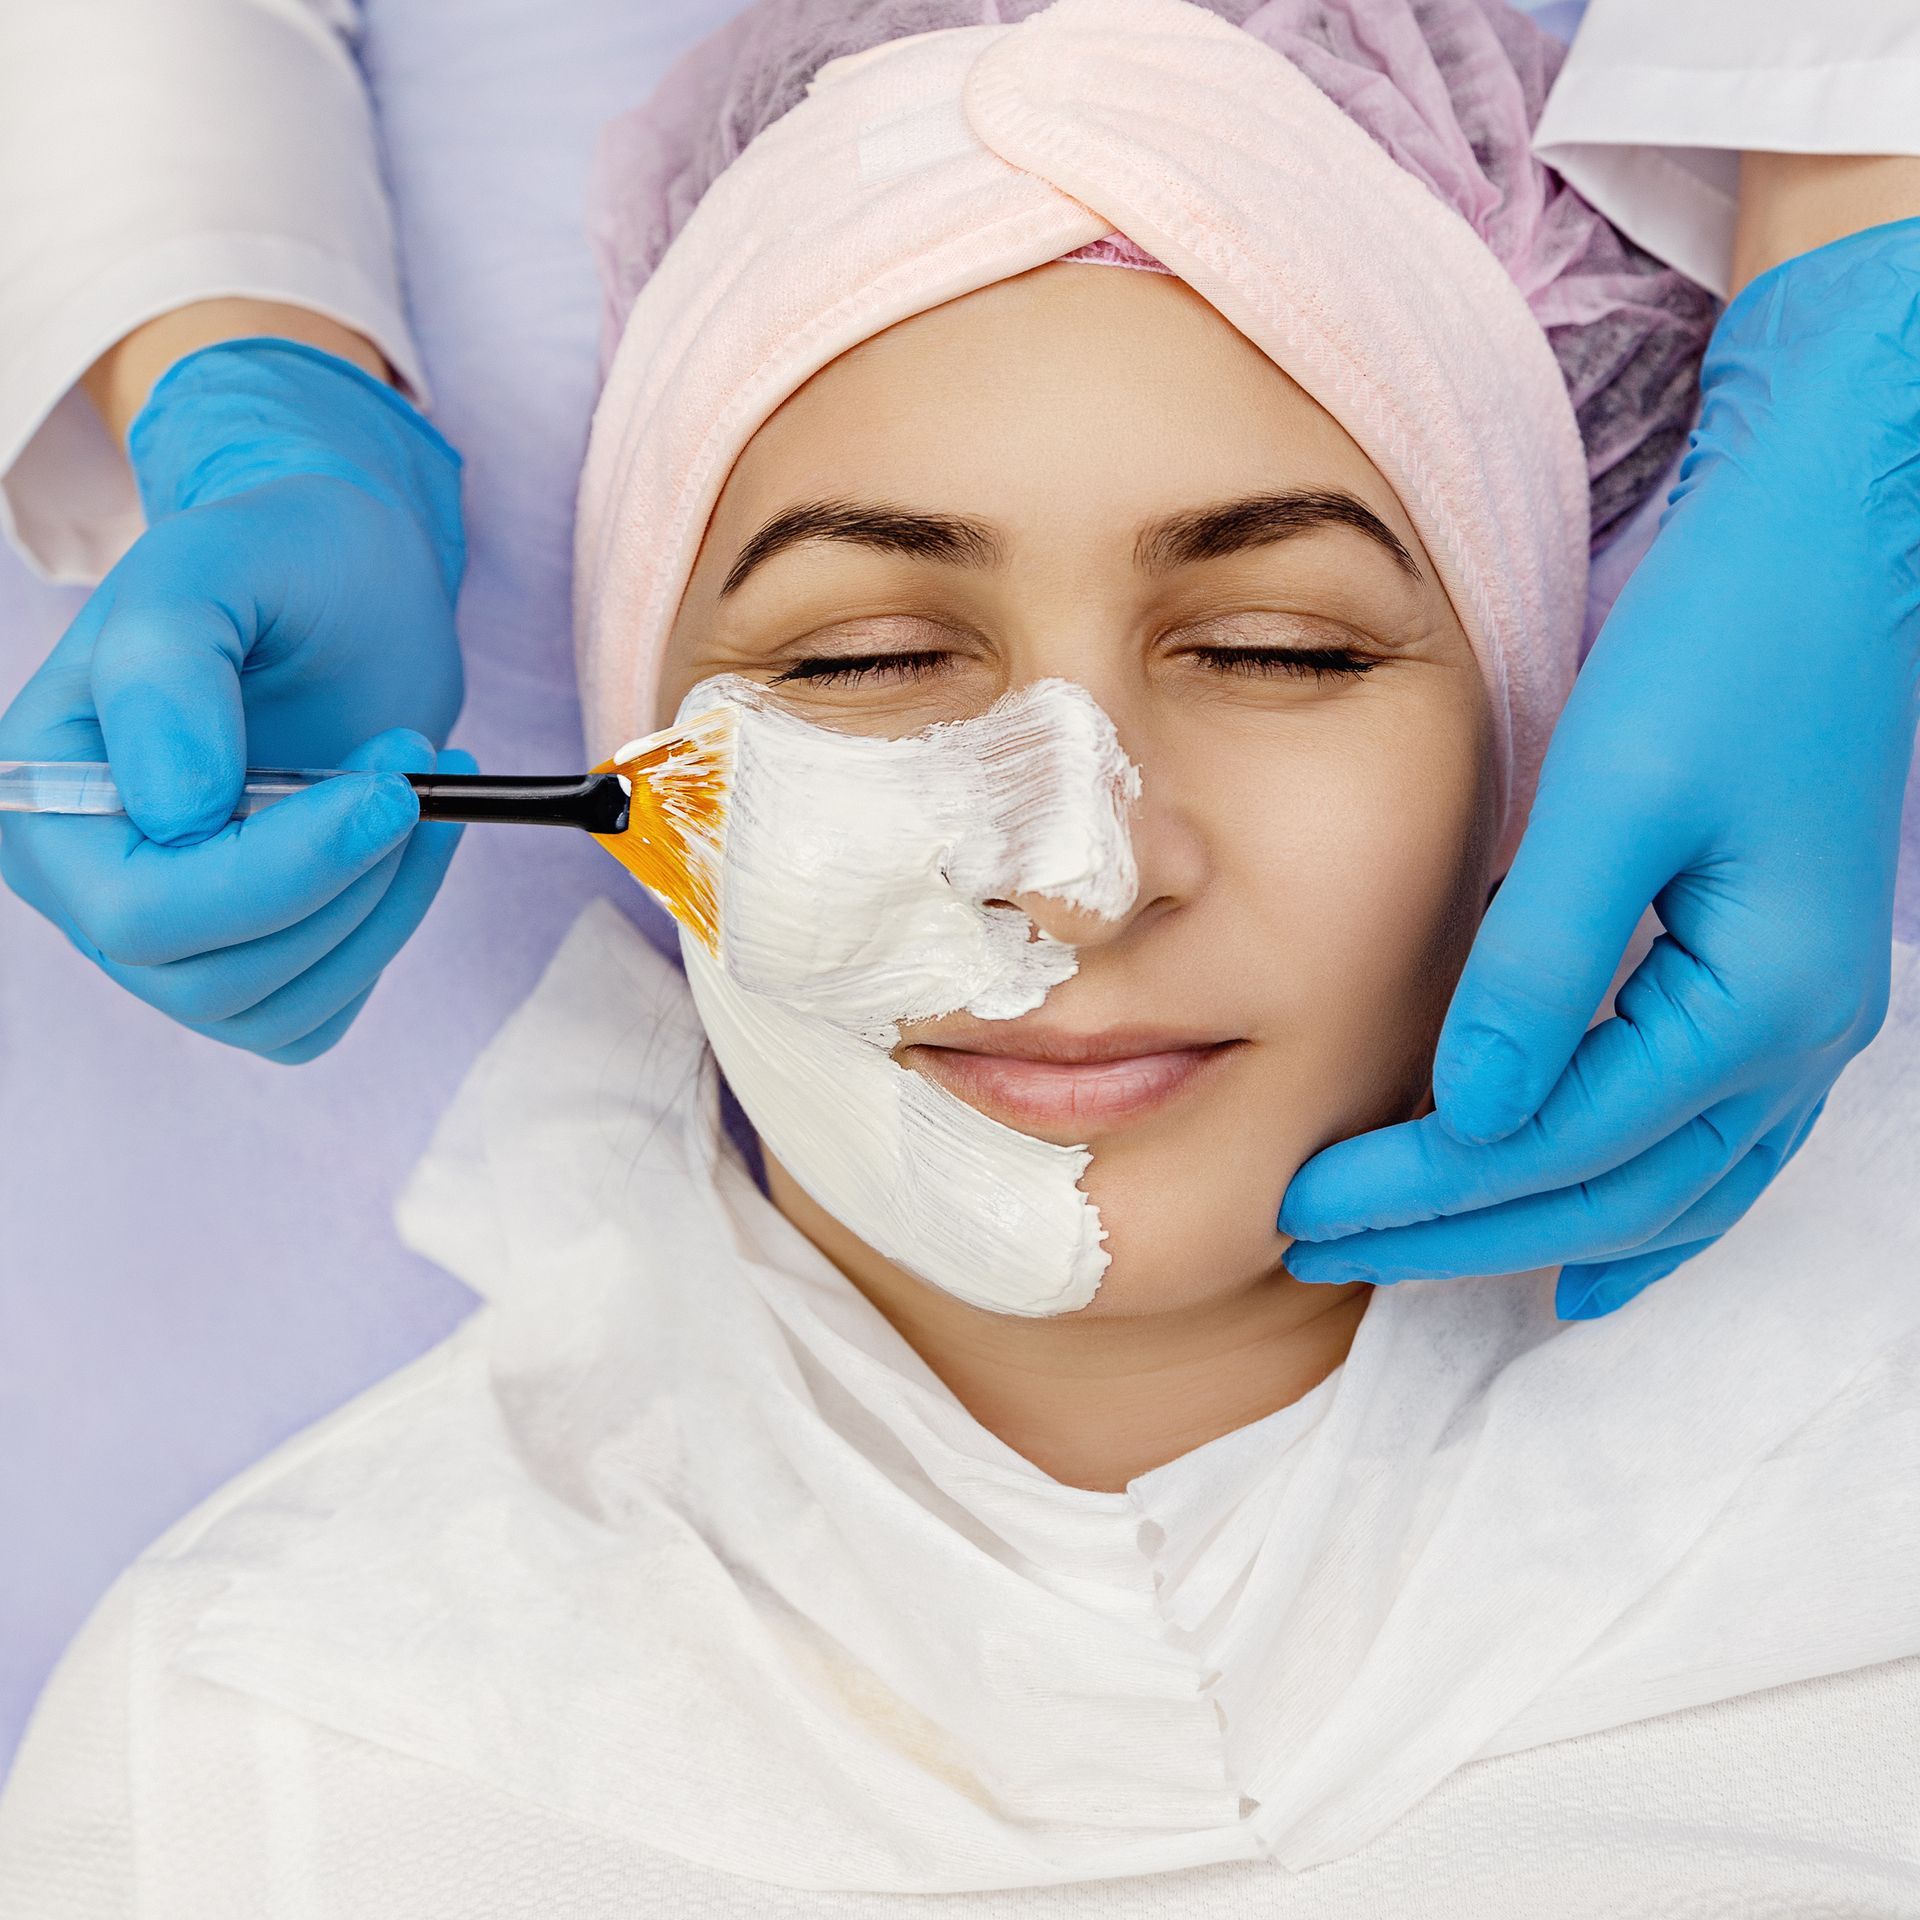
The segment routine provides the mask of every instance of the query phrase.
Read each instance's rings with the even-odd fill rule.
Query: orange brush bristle
[[[719,948],[720,906],[720,863],[732,770],[736,720],[732,709],[716,708],[688,723],[642,740],[592,770],[617,773],[630,788],[630,818],[625,832],[593,836],[717,956]]]

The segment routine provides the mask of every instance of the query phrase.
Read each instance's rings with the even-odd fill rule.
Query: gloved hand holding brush
[[[452,610],[464,562],[457,454],[403,397],[346,360],[287,339],[228,340],[181,358],[156,384],[127,441],[149,524],[0,720],[0,760],[111,762],[128,814],[114,821],[14,814],[0,826],[0,876],[124,987],[197,1032],[282,1062],[306,1061],[338,1040],[435,895],[461,829],[425,824],[403,773],[472,769],[468,755],[435,752],[458,712],[464,691]],[[232,818],[248,764],[381,769],[396,778],[321,784],[251,818]]]

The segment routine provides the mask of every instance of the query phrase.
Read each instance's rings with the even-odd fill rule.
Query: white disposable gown
[[[58,1671],[0,1807],[0,1913],[53,1920],[416,1920],[891,1914],[904,1910],[1230,1920],[1920,1915],[1920,1229],[1907,1178],[1920,1147],[1920,964],[1901,948],[1889,1026],[1837,1087],[1824,1124],[1743,1224],[1678,1275],[1601,1322],[1556,1323],[1550,1275],[1377,1291],[1344,1365],[1292,1405],[1103,1494],[1061,1485],[982,1429],[876,1310],[768,1205],[718,1131],[715,1080],[679,974],[606,902],[585,912],[539,986],[474,1068],[400,1202],[402,1234],[487,1298],[451,1339],[265,1459],[175,1528],[121,1579]]]

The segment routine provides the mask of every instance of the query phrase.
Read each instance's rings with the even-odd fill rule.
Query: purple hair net
[[[1631,243],[1530,151],[1530,136],[1563,55],[1559,44],[1502,0],[1197,0],[1285,56],[1392,157],[1471,224],[1528,300],[1559,360],[1583,439],[1590,478],[1593,544],[1602,545],[1667,470],[1694,419],[1698,366],[1717,309],[1708,293]],[[761,0],[682,59],[647,106],[614,122],[601,137],[592,230],[607,290],[607,352],[634,298],[708,187],[758,133],[798,103],[813,75],[828,61],[927,30],[1022,21],[1049,0]]]

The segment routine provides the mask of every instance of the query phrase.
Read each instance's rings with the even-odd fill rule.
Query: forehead
[[[1095,537],[1229,493],[1336,484],[1357,495],[1413,547],[1417,537],[1393,490],[1339,423],[1189,287],[1169,276],[1106,266],[1055,263],[957,299],[888,328],[816,374],[766,421],[738,457],[712,519],[709,547],[737,546],[762,520],[800,498],[857,497],[973,514],[1053,538]]]

